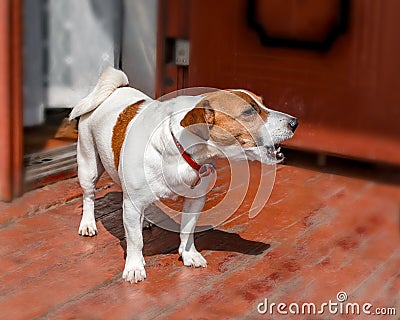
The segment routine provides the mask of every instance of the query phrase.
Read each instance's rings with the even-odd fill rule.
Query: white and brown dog
[[[177,194],[186,194],[181,221],[179,252],[185,266],[205,267],[207,263],[203,256],[195,249],[193,233],[198,216],[204,206],[208,184],[211,176],[213,159],[223,156],[238,159],[258,160],[268,164],[280,162],[283,157],[279,150],[274,148],[277,144],[292,137],[297,126],[297,119],[289,115],[269,109],[263,105],[262,99],[249,91],[241,90],[221,90],[195,96],[181,96],[165,101],[154,100],[143,93],[128,86],[127,76],[121,71],[109,67],[101,76],[94,90],[85,98],[75,106],[70,115],[70,120],[80,116],[77,157],[79,181],[83,190],[83,213],[78,234],[85,236],[94,236],[97,232],[94,211],[95,185],[105,169],[115,182],[121,185],[123,192],[123,220],[127,243],[127,254],[123,277],[126,281],[137,282],[146,279],[145,262],[142,253],[143,244],[142,227],[145,207],[159,199],[171,197]]]

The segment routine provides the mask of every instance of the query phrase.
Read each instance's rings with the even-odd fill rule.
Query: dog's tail
[[[69,116],[70,121],[77,117],[85,114],[97,108],[101,104],[119,87],[128,85],[128,79],[125,73],[120,70],[115,69],[109,66],[101,75],[95,87],[92,92],[78,103],[72,110]]]

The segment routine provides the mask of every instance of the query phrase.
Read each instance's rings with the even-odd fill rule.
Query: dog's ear
[[[208,100],[202,100],[190,111],[189,111],[181,121],[180,124],[188,130],[194,134],[200,137],[205,140],[208,140],[210,136],[210,128],[214,125],[215,117],[214,111],[211,107]]]

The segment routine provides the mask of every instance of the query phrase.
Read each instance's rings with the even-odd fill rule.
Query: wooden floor
[[[145,245],[144,253],[147,264],[147,279],[141,284],[131,284],[121,281],[125,246],[120,208],[121,192],[106,176],[101,179],[98,188],[96,210],[99,233],[95,238],[78,237],[77,233],[81,210],[80,190],[76,179],[69,179],[28,193],[11,204],[0,203],[0,319],[277,319],[278,313],[259,315],[256,307],[267,298],[269,303],[320,303],[337,300],[337,292],[347,292],[347,302],[373,303],[372,313],[376,308],[397,307],[397,316],[332,315],[327,312],[322,315],[308,316],[281,316],[286,319],[400,319],[400,176],[392,174],[390,170],[333,163],[321,170],[308,164],[312,161],[308,158],[304,162],[278,166],[276,182],[268,203],[256,218],[250,220],[245,210],[240,210],[230,219],[215,229],[198,234],[197,245],[208,261],[208,268],[196,269],[184,267],[178,255],[179,235],[155,227],[144,231]]]
[[[45,122],[41,125],[30,127],[24,127],[24,154],[27,155],[39,152],[51,150],[70,145],[77,141],[77,129],[76,120],[69,122],[68,117],[71,109],[47,109],[46,112]]]

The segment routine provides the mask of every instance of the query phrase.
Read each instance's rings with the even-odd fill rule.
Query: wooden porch
[[[273,303],[311,302],[316,304],[336,300],[337,292],[347,292],[348,302],[371,303],[374,308],[396,307],[397,315],[381,317],[364,315],[332,315],[328,313],[316,316],[301,315],[294,318],[366,319],[399,319],[400,309],[400,210],[400,172],[398,167],[379,166],[328,158],[328,166],[321,168],[314,165],[314,156],[288,151],[290,162],[285,165],[279,165],[274,189],[267,205],[255,219],[250,220],[245,210],[241,210],[216,229],[197,234],[197,245],[208,261],[208,267],[203,269],[186,268],[178,258],[179,235],[155,227],[144,231],[145,245],[144,253],[147,264],[147,279],[141,284],[130,284],[121,281],[125,246],[120,208],[121,192],[105,175],[98,185],[96,212],[99,234],[93,238],[79,237],[77,233],[81,209],[80,189],[76,178],[62,181],[30,192],[10,204],[0,203],[0,278],[0,319],[230,319],[277,318],[277,313],[260,315],[256,307],[266,298]],[[291,319],[295,317],[291,314],[282,317]]]

